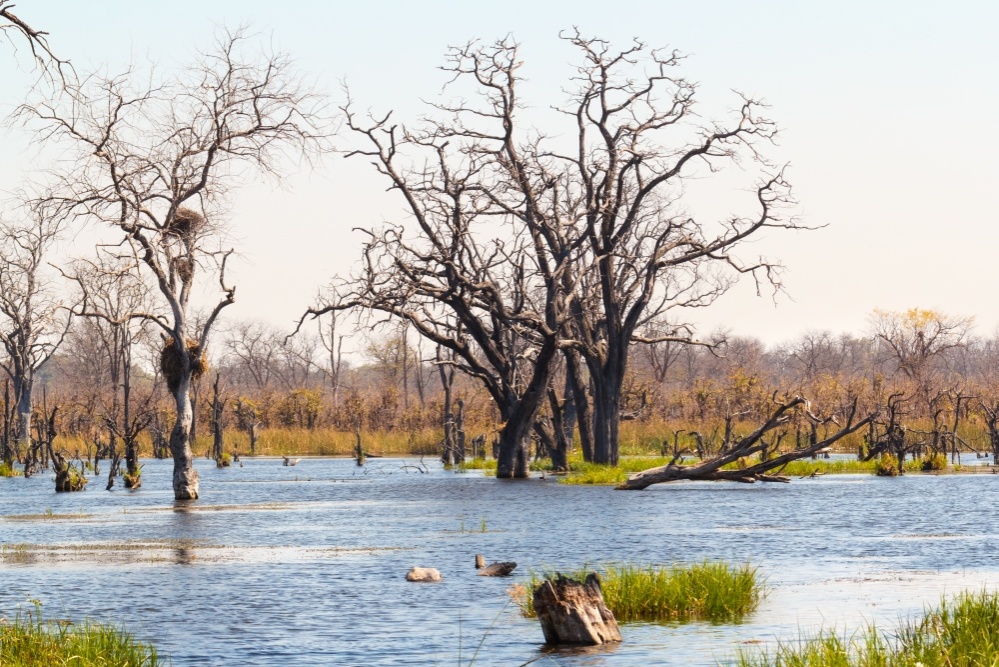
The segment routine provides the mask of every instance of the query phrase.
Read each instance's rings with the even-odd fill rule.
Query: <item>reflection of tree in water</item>
[[[173,562],[176,564],[188,565],[193,563],[196,558],[195,551],[194,549],[188,546],[184,546],[174,549],[174,555]]]

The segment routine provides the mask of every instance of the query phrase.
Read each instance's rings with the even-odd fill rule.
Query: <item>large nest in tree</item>
[[[163,231],[164,236],[171,236],[186,240],[194,238],[205,225],[205,218],[199,213],[187,207],[180,207],[176,211],[173,217],[167,221]]]
[[[181,355],[176,348],[173,338],[168,338],[161,353],[161,369],[167,381],[168,387],[171,393],[175,393],[178,389],[183,371],[183,364]],[[187,339],[187,351],[190,356],[190,364],[192,379],[198,379],[208,370],[208,363],[207,358],[198,342],[191,339]]]

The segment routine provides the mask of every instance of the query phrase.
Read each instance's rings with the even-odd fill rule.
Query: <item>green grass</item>
[[[950,602],[942,601],[940,607],[924,614],[922,618],[904,623],[890,632],[882,632],[872,625],[849,637],[826,631],[811,640],[781,643],[774,651],[753,654],[742,652],[735,663],[740,667],[991,667],[999,663],[999,595],[983,591],[978,593],[964,593]]]
[[[737,622],[756,608],[765,593],[762,582],[758,578],[756,568],[748,565],[735,567],[725,563],[704,562],[699,564],[665,566],[607,565],[597,568],[606,604],[619,622],[684,622],[704,620],[714,623]],[[534,616],[533,591],[545,579],[556,576],[553,571],[541,573],[532,572],[528,581],[514,586],[511,593],[526,617]],[[563,575],[582,582],[592,568],[584,567],[579,570]]]
[[[34,612],[19,613],[12,619],[0,619],[0,665],[7,667],[155,667],[166,664],[158,655],[155,647],[139,642],[122,628],[88,621],[78,625],[67,622],[52,622],[43,620],[40,605],[36,605]]]
[[[5,462],[0,462],[0,477],[12,477],[21,475],[21,472],[15,469],[12,464]]]

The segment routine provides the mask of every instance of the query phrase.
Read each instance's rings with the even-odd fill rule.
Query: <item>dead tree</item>
[[[220,248],[220,230],[230,191],[247,167],[267,174],[279,172],[289,155],[310,158],[325,150],[328,133],[319,96],[306,89],[286,56],[250,53],[244,31],[221,32],[213,49],[201,55],[192,66],[174,75],[141,77],[132,72],[110,77],[97,74],[67,86],[66,95],[53,99],[41,97],[20,107],[17,116],[37,130],[40,141],[66,149],[71,157],[46,201],[68,219],[87,218],[119,230],[122,248],[134,258],[135,271],[152,282],[158,301],[151,310],[131,314],[159,326],[164,337],[161,365],[177,413],[169,444],[174,463],[173,486],[176,499],[196,499],[199,494],[198,477],[193,465],[190,436],[192,418],[191,383],[205,371],[204,356],[216,318],[235,300],[235,288],[226,282],[225,266],[231,252]],[[201,272],[213,275],[219,287],[219,298],[199,327],[193,320],[190,302]]]
[[[749,459],[760,454],[772,446],[764,439],[768,434],[790,423],[797,410],[808,409],[808,402],[802,396],[779,403],[765,423],[749,434],[741,438],[734,439],[732,443],[717,455],[690,465],[682,465],[682,456],[677,455],[666,465],[637,473],[616,488],[624,490],[640,490],[654,484],[684,480],[700,480],[733,481],[746,483],[763,482],[789,482],[789,478],[780,474],[788,462],[807,457],[870,424],[877,416],[872,414],[855,421],[856,402],[846,421],[846,425],[819,441],[796,447],[790,451],[772,457]],[[733,469],[724,469],[726,465],[738,463],[741,459],[744,464]]]
[[[992,453],[994,465],[999,465],[999,401],[994,401],[990,404],[980,401],[986,420]]]
[[[731,120],[701,124],[695,111],[696,85],[678,73],[683,57],[678,52],[651,50],[639,41],[617,51],[606,42],[572,31],[562,36],[581,56],[570,100],[560,108],[574,123],[574,151],[557,154],[566,188],[562,218],[578,220],[587,251],[575,266],[581,272],[573,292],[568,337],[587,365],[592,386],[593,461],[617,464],[623,387],[632,343],[687,345],[694,342],[688,326],[648,327],[663,323],[668,312],[681,307],[704,307],[723,294],[738,276],[749,273],[758,283],[780,288],[778,265],[763,258],[743,262],[735,251],[768,229],[799,229],[794,219],[781,216],[790,201],[790,187],[780,170],[771,165],[759,151],[776,136],[776,125],[764,116],[765,105],[746,95],[738,99],[738,110]],[[758,180],[748,214],[716,222],[693,218],[684,202],[684,184],[688,179],[706,177],[734,164],[752,168]]]
[[[226,457],[224,453],[224,428],[223,417],[225,401],[221,396],[219,386],[220,378],[220,374],[217,372],[213,386],[212,411],[212,424],[211,422],[213,436],[212,457],[219,468],[230,466],[230,462]]]
[[[71,321],[67,303],[54,291],[52,278],[46,275],[48,255],[59,237],[60,225],[43,206],[29,211],[30,221],[22,224],[0,224],[0,348],[7,354],[0,361],[0,366],[12,383],[14,409],[17,417],[16,441],[19,447],[29,448],[31,438],[32,392],[37,372],[52,356],[64,340]]]
[[[502,424],[499,436],[497,477],[506,478],[528,476],[528,442],[538,412],[545,400],[552,361],[561,346],[567,289],[574,287],[567,273],[583,242],[564,211],[563,198],[568,196],[560,171],[538,139],[519,125],[519,58],[514,42],[505,39],[485,47],[472,43],[449,51],[444,69],[453,77],[451,90],[470,85],[468,102],[433,104],[432,116],[417,126],[396,125],[391,116],[362,118],[348,103],[343,109],[347,125],[361,143],[347,155],[367,159],[401,197],[414,223],[411,230],[398,225],[368,230],[361,272],[336,282],[334,298],[308,311],[306,317],[353,309],[406,321],[422,338],[451,352],[455,369],[481,383],[496,404]]]
[[[149,425],[152,418],[152,392],[137,404],[133,398],[133,358],[135,346],[149,335],[148,322],[141,318],[134,318],[133,314],[147,310],[148,291],[145,285],[136,279],[131,263],[117,254],[117,250],[101,247],[94,261],[79,261],[71,272],[63,273],[76,282],[82,294],[81,304],[74,312],[89,323],[89,331],[100,341],[107,363],[107,379],[112,389],[110,404],[104,406],[103,422],[109,433],[109,458],[120,458],[117,445],[119,440],[123,442],[125,466],[124,483],[127,489],[141,486],[138,437]]]

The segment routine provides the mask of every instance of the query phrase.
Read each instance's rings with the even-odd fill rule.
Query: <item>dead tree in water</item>
[[[778,404],[765,423],[747,436],[736,439],[718,455],[691,465],[682,465],[682,458],[675,455],[667,465],[637,473],[616,488],[626,490],[640,490],[654,484],[683,480],[709,480],[751,483],[758,481],[767,482],[789,482],[789,478],[780,474],[786,464],[794,460],[805,458],[868,425],[877,417],[874,413],[856,421],[856,402],[851,410],[845,426],[821,440],[766,459],[754,459],[735,469],[723,469],[723,467],[760,454],[771,446],[764,437],[770,433],[790,423],[795,411],[807,408],[808,404],[805,398],[797,397]]]
[[[38,370],[52,357],[63,341],[72,319],[66,305],[52,287],[54,282],[46,275],[48,256],[58,239],[61,224],[54,220],[46,207],[38,206],[29,211],[30,219],[22,224],[0,224],[0,348],[5,354],[0,367],[11,381],[17,423],[16,436],[17,446],[26,450],[31,448],[32,391]]]
[[[224,408],[224,401],[220,396],[219,384],[221,375],[217,372],[213,386],[212,413],[212,427],[213,439],[212,456],[218,468],[230,466],[230,462],[225,455],[223,438],[224,432],[223,416]]]
[[[991,405],[980,400],[986,419],[986,423],[990,440],[994,465],[999,465],[999,401],[993,401]]]
[[[226,263],[232,252],[220,247],[221,225],[232,188],[251,170],[278,175],[291,155],[307,160],[325,151],[329,134],[321,97],[305,86],[286,55],[254,52],[244,31],[220,32],[213,48],[202,53],[190,67],[167,74],[151,73],[145,82],[132,71],[119,76],[96,74],[66,85],[66,95],[54,98],[41,95],[20,107],[17,117],[37,130],[39,140],[65,149],[64,172],[57,174],[52,194],[45,198],[66,220],[92,220],[117,230],[124,254],[131,256],[135,273],[150,281],[158,302],[149,310],[132,314],[159,327],[164,337],[161,366],[176,410],[169,443],[174,463],[173,488],[177,500],[197,499],[200,484],[193,462],[190,435],[192,418],[191,385],[204,370],[203,356],[218,315],[235,300],[235,288],[226,282]],[[194,321],[190,298],[198,289],[202,271],[215,279],[217,300],[202,324]]]

